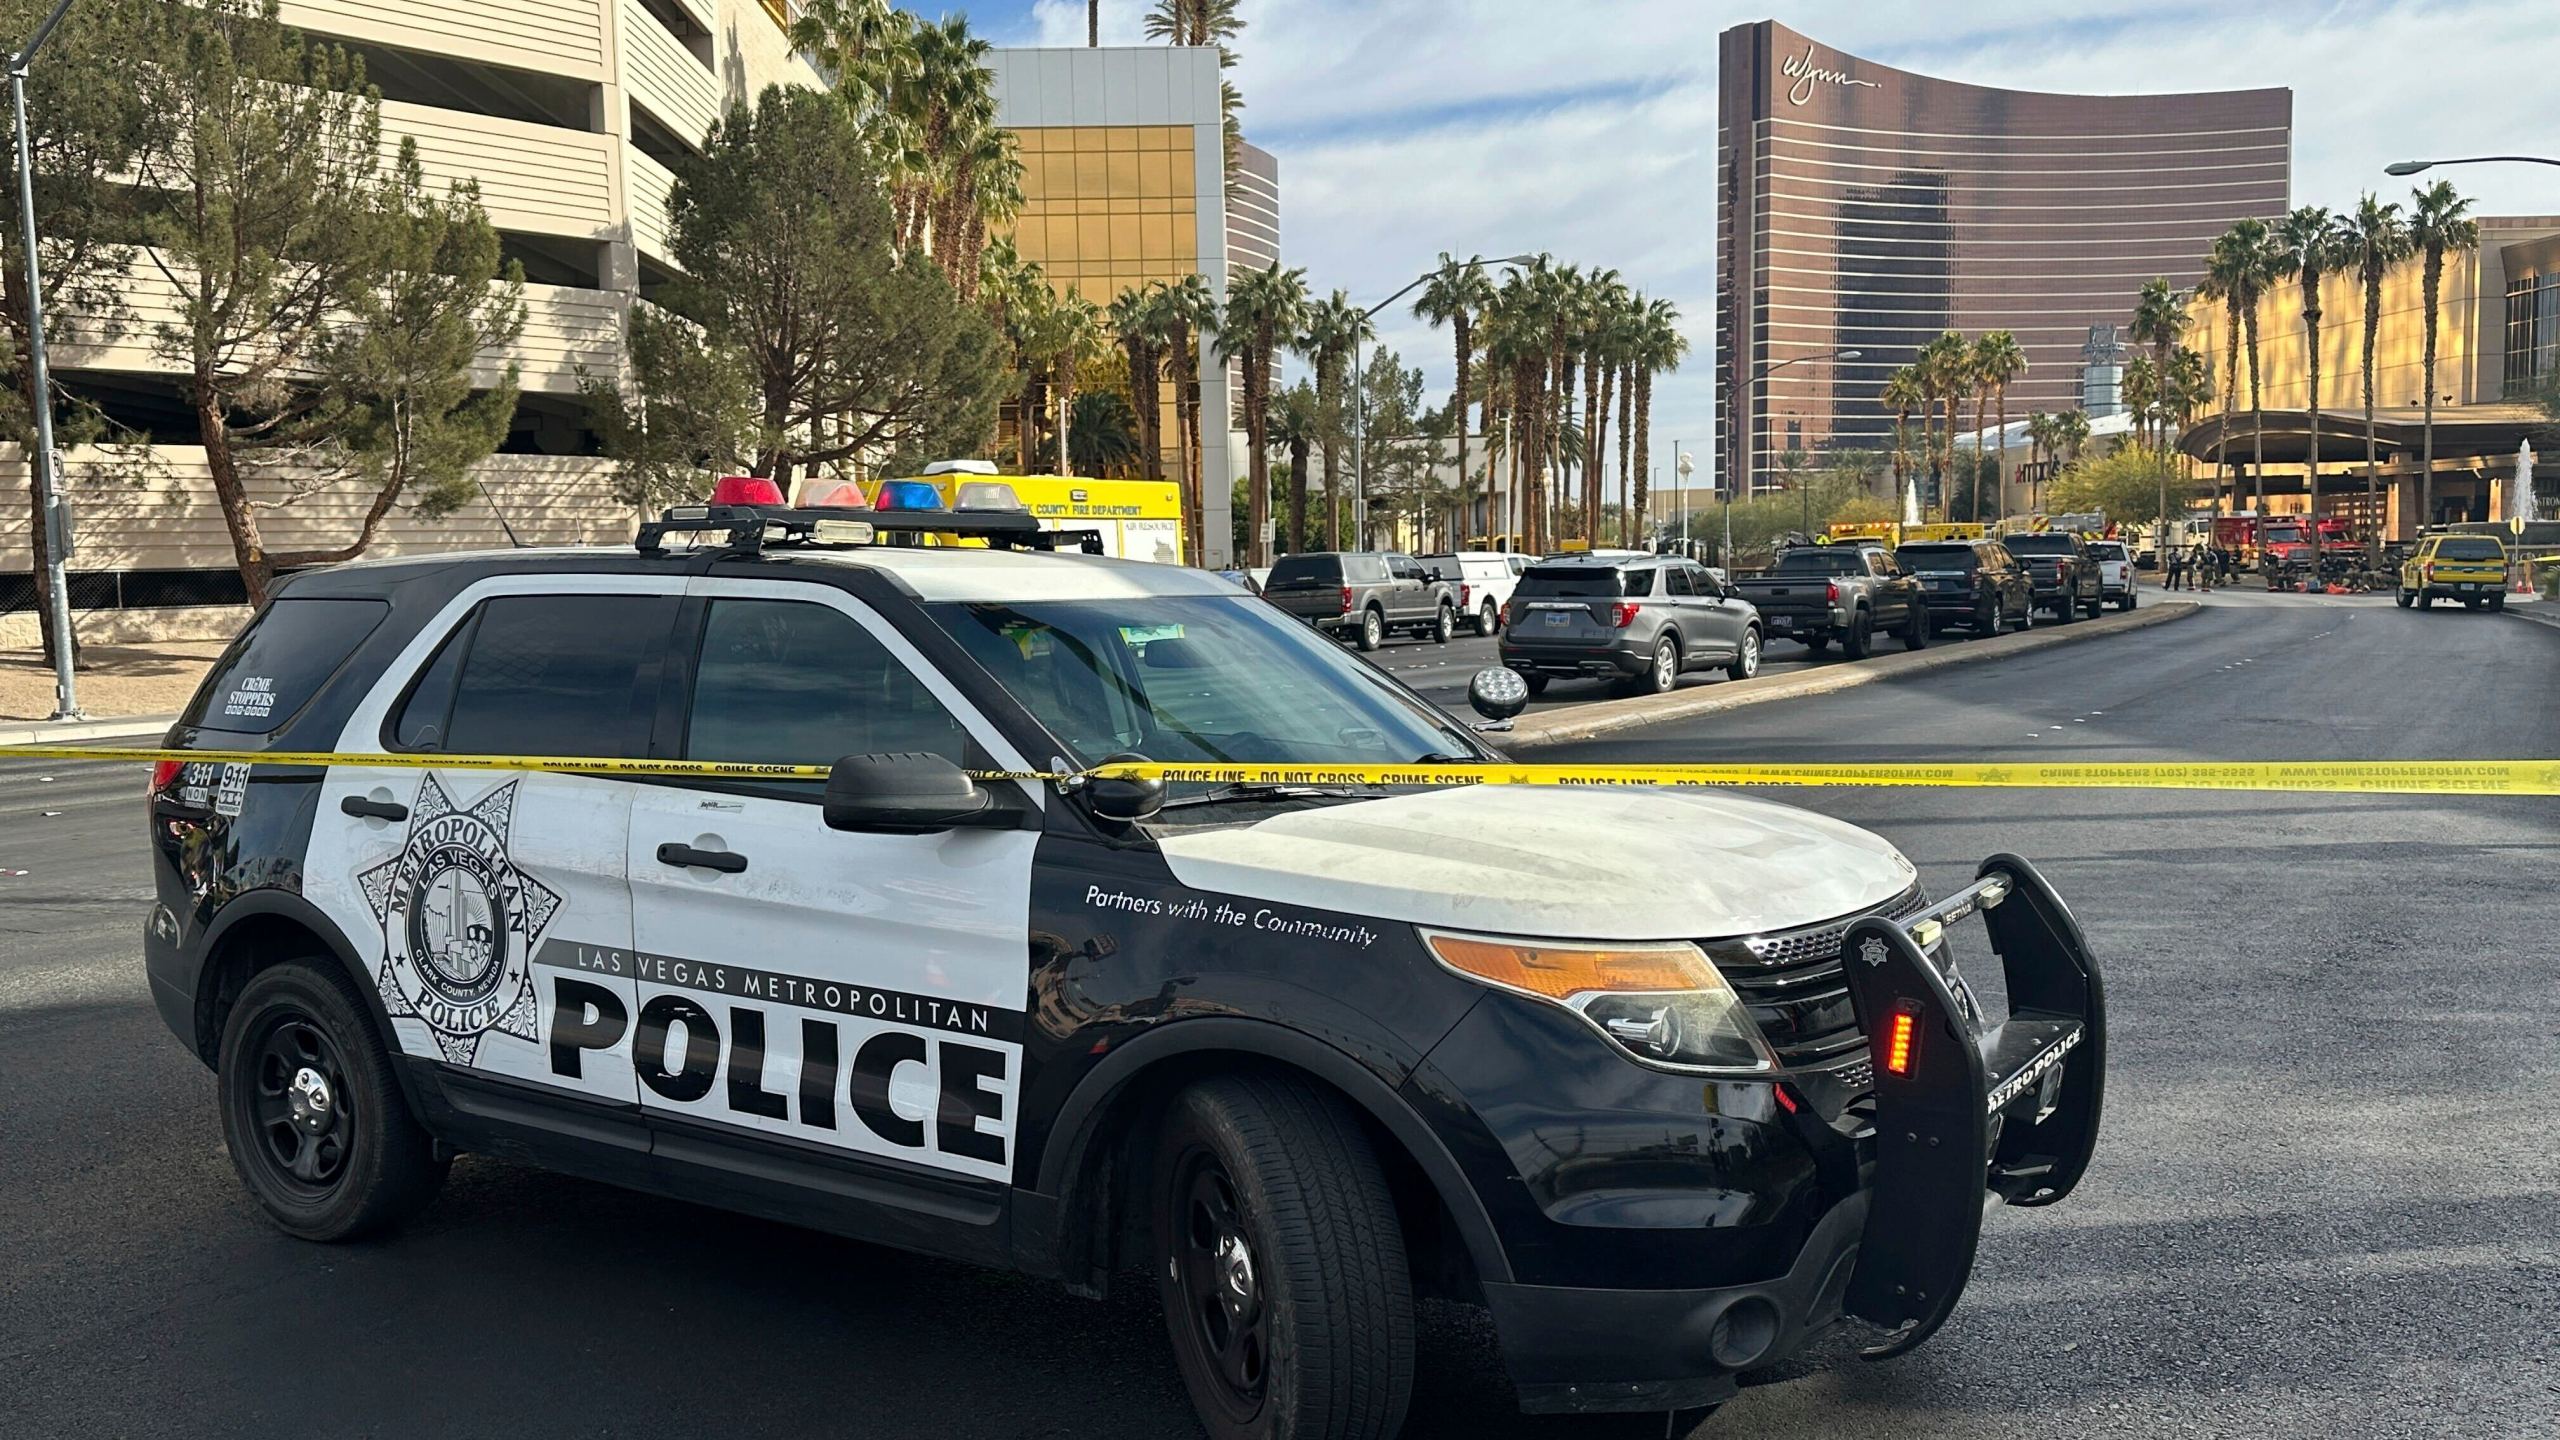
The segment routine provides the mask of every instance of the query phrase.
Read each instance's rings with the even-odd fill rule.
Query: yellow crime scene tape
[[[1072,783],[1101,778],[1154,778],[1170,783],[1399,786],[1527,785],[1561,787],[1866,787],[2129,789],[2450,795],[2560,796],[2560,759],[2474,761],[2140,762],[2092,763],[1990,762],[1928,764],[1558,764],[1306,765],[1127,762],[1070,771],[969,770],[979,780]],[[829,775],[826,765],[624,758],[94,748],[73,746],[0,746],[0,760],[25,759],[501,771],[746,780],[816,780]]]

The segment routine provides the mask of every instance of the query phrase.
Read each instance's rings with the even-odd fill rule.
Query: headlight
[[[1427,931],[1421,937],[1442,965],[1461,976],[1552,1003],[1579,1016],[1629,1054],[1647,1063],[1686,1070],[1759,1073],[1776,1069],[1776,1059],[1732,987],[1697,945],[1686,943],[1577,944]]]

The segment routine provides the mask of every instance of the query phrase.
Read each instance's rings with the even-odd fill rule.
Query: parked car
[[[2053,531],[2015,534],[2002,537],[2003,546],[2026,567],[2033,583],[2034,606],[2049,611],[2058,623],[2067,623],[2083,614],[2097,616],[2103,603],[2099,570],[2082,537],[2069,532]]]
[[[2095,539],[2084,542],[2088,553],[2099,571],[2101,601],[2122,611],[2136,608],[2138,596],[2134,582],[2132,557],[2124,543],[2114,540]]]
[[[2508,566],[2507,551],[2497,536],[2472,534],[2436,534],[2423,536],[2415,550],[2401,564],[2396,598],[2400,607],[2426,609],[2438,597],[2460,600],[2469,609],[2504,610]]]
[[[1849,659],[1864,658],[1878,633],[1898,634],[1908,650],[1925,647],[1930,636],[1930,613],[1917,582],[1900,569],[1891,550],[1876,544],[1816,545],[1787,549],[1767,570],[1735,579],[1732,587],[1759,611],[1769,637],[1796,639],[1818,654],[1836,639]]]
[[[1420,557],[1422,565],[1438,579],[1457,587],[1457,614],[1473,626],[1477,635],[1489,637],[1496,633],[1518,579],[1529,563],[1527,557],[1513,553],[1490,551],[1459,551]]]
[[[1444,643],[1454,634],[1458,607],[1456,587],[1432,578],[1414,558],[1398,552],[1313,552],[1283,556],[1273,566],[1263,588],[1264,597],[1328,634],[1352,637],[1363,651],[1377,651],[1389,633],[1403,631]]]
[[[1997,635],[2007,628],[2032,629],[2034,604],[2032,582],[2025,569],[1998,540],[1976,539],[1908,543],[1895,552],[1897,561],[1921,587],[1922,597],[1931,614],[1933,631],[1961,625],[1977,636]]]
[[[1556,678],[1613,677],[1631,694],[1673,690],[1683,671],[1720,665],[1732,679],[1746,679],[1758,672],[1765,632],[1753,607],[1697,564],[1670,556],[1543,559],[1528,566],[1514,593],[1498,651],[1503,664],[1522,674],[1534,696]]]

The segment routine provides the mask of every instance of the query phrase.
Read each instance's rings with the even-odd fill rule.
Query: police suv
[[[1216,1436],[1385,1436],[1404,1419],[1421,1293],[1485,1306],[1524,1409],[1540,1413],[1709,1407],[1846,1314],[1879,1328],[1876,1356],[1907,1350],[1943,1323],[1970,1273],[1985,1198],[2045,1205],[2078,1183],[2099,1127],[2104,1027],[2098,972],[2067,909],[2026,861],[1996,855],[1961,892],[1932,903],[1905,857],[1876,836],[1811,813],[1709,789],[1470,786],[1465,767],[1504,758],[1384,673],[1208,572],[1044,551],[1029,517],[687,508],[643,527],[640,545],[363,562],[291,578],[219,662],[168,739],[171,749],[281,757],[162,763],[152,777],[149,984],[165,1022],[216,1071],[223,1132],[241,1180],[280,1229],[321,1242],[386,1230],[426,1204],[455,1154],[473,1151],[1054,1280],[1087,1296],[1127,1273],[1153,1276],[1184,1384]],[[1445,786],[1195,781],[1103,767],[1122,762],[1446,767]],[[1981,1003],[1954,964],[1958,922],[1980,916],[2005,975],[2005,1005]],[[615,760],[825,766],[824,779],[617,773]],[[1516,676],[1489,670],[1475,700],[1498,723],[1526,702]],[[591,766],[475,768],[464,757],[577,757]],[[1630,850],[1682,862],[1629,870]]]

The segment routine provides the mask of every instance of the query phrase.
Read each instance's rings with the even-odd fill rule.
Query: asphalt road
[[[1800,801],[1880,830],[1943,891],[1995,849],[2033,857],[2071,899],[2106,963],[2113,1022],[2107,1125],[2096,1167],[2066,1206],[1992,1215],[1974,1284],[1947,1329],[1914,1356],[1870,1366],[1828,1343],[1789,1382],[1751,1388],[1696,1433],[1755,1437],[2548,1436],[2560,1379],[2560,1169],[2544,1118],[2560,1075],[2560,987],[2553,969],[2560,806],[2541,801],[2096,792],[1823,790]],[[143,995],[136,941],[144,897],[137,774],[128,769],[11,765],[0,771],[0,1435],[1194,1435],[1149,1297],[1087,1305],[1039,1285],[466,1157],[423,1222],[391,1241],[326,1249],[284,1240],[257,1220],[222,1155],[209,1076],[161,1028]],[[2385,601],[2239,595],[2179,624],[1538,753],[1636,759],[2560,757],[2560,632],[2513,617],[2396,611]],[[1516,1416],[1481,1319],[1457,1306],[1430,1309],[1412,1436],[1539,1436],[1580,1432]]]
[[[1500,664],[1496,640],[1464,630],[1446,646],[1424,639],[1394,638],[1368,657],[1433,702],[1462,716],[1468,716],[1467,689],[1472,676],[1483,668]],[[1547,693],[1528,707],[1533,713],[1619,698],[1622,692],[1608,679],[1552,681]],[[1773,674],[1814,666],[1846,664],[1835,646],[1818,659],[1799,642],[1775,639],[1765,647],[1761,674]],[[1682,689],[1725,682],[1724,671],[1719,669],[1684,672],[1679,683]],[[1886,636],[1877,641],[1877,654],[1902,653],[1901,641]],[[1968,637],[1962,630],[1934,636],[1932,644],[1960,644]]]

